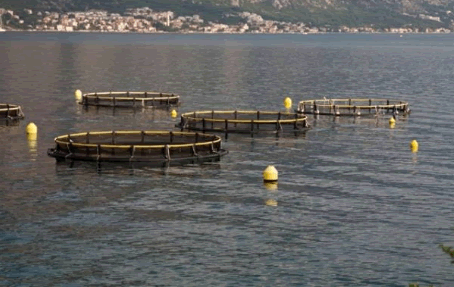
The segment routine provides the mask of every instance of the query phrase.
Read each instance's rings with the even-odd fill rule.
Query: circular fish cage
[[[163,108],[177,106],[180,104],[180,96],[175,94],[152,92],[131,92],[99,92],[83,94],[79,103],[85,106],[110,107],[133,108]]]
[[[12,104],[0,104],[0,119],[5,120],[17,120],[22,119],[24,118],[24,114],[21,109],[22,108],[18,105]]]
[[[298,104],[297,112],[303,114],[325,115],[344,116],[361,116],[366,115],[393,114],[397,114],[401,113],[405,115],[410,113],[409,103],[404,101],[384,99],[322,99],[318,100],[310,100],[300,101]]]
[[[265,111],[238,111],[202,111],[190,112],[182,114],[180,123],[178,125],[181,129],[194,130],[205,132],[222,132],[226,134],[231,133],[249,133],[274,132],[302,130],[309,127],[307,120],[307,116],[296,113]]]
[[[99,132],[87,132],[64,135],[55,138],[56,147],[48,150],[48,155],[55,158],[59,161],[68,159],[75,160],[114,162],[150,162],[161,163],[170,161],[174,162],[199,161],[218,159],[228,152],[221,148],[221,138],[215,135],[187,132],[157,131],[101,131]]]

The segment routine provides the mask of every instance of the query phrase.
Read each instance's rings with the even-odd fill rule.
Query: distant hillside
[[[178,16],[182,16],[198,14],[207,21],[215,21],[221,23],[236,21],[241,21],[233,17],[227,18],[226,14],[245,11],[259,14],[265,19],[290,22],[302,22],[317,26],[344,26],[403,27],[407,26],[426,27],[439,27],[454,28],[454,0],[0,0],[0,7],[15,10],[29,9],[65,12],[72,11],[86,11],[90,9],[100,9],[122,14],[128,8],[148,7],[157,11],[173,11]]]

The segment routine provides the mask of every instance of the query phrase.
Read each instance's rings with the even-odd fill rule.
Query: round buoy
[[[32,122],[28,124],[26,128],[26,133],[29,134],[37,134],[37,126]]]
[[[80,91],[79,89],[75,91],[75,96],[76,100],[80,101],[82,98],[82,94],[81,89]]]
[[[177,110],[172,110],[171,112],[171,116],[172,118],[176,118],[178,114],[176,111]]]
[[[276,200],[272,199],[268,199],[265,201],[265,205],[270,206],[277,206],[278,204],[278,202]]]
[[[412,152],[414,153],[418,152],[419,145],[417,141],[416,140],[412,140],[410,143],[410,147]]]
[[[289,109],[289,107],[290,109],[292,105],[292,101],[291,98],[287,97],[284,99],[284,104],[285,108]]]
[[[265,182],[274,182],[278,180],[278,172],[274,166],[270,165],[263,171],[263,178]]]
[[[389,121],[389,127],[392,129],[394,129],[396,124],[396,120],[395,120],[394,116],[390,118]]]

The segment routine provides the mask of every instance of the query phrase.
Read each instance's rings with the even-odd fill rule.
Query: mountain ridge
[[[208,21],[212,21],[221,23],[235,20],[225,16],[232,13],[247,12],[258,14],[265,19],[290,22],[304,22],[316,26],[346,26],[350,27],[361,26],[386,27],[444,27],[452,29],[454,25],[454,0],[320,0],[95,0],[0,0],[0,8],[21,10],[25,9],[44,10],[63,12],[74,11],[86,11],[92,9],[98,9],[110,12],[123,14],[127,8],[149,7],[154,10],[159,11],[169,10],[175,12],[177,16],[198,14]]]

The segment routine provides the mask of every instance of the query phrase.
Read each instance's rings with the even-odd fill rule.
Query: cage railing
[[[351,115],[358,116],[366,114],[397,113],[401,112],[405,114],[410,114],[409,103],[405,101],[389,99],[350,99],[327,99],[309,100],[299,101],[297,109],[297,113],[308,114],[331,115],[341,116],[346,115]]]
[[[148,92],[131,92],[127,91],[125,92],[119,91],[121,92],[103,92],[87,93],[82,95],[82,99],[79,103],[85,106],[95,106],[118,107],[152,107],[175,106],[180,105],[180,96],[172,93]]]
[[[21,108],[19,105],[11,104],[0,104],[0,119],[5,119],[9,120],[22,119],[24,118],[24,113],[23,113]]]
[[[207,110],[203,111],[199,111],[183,113],[179,124],[181,130],[188,129],[188,130],[213,131],[218,131],[226,134],[236,132],[256,133],[263,131],[268,131],[276,132],[284,130],[284,126],[291,126],[292,130],[297,130],[308,127],[307,116],[296,113],[269,111],[260,111],[216,110]]]
[[[221,138],[218,136],[198,133],[165,131],[103,131],[99,132],[87,132],[64,135],[55,138],[55,148],[47,150],[49,155],[57,158],[105,161],[165,161],[193,158],[206,158],[219,157],[227,153],[226,151],[221,148]]]

